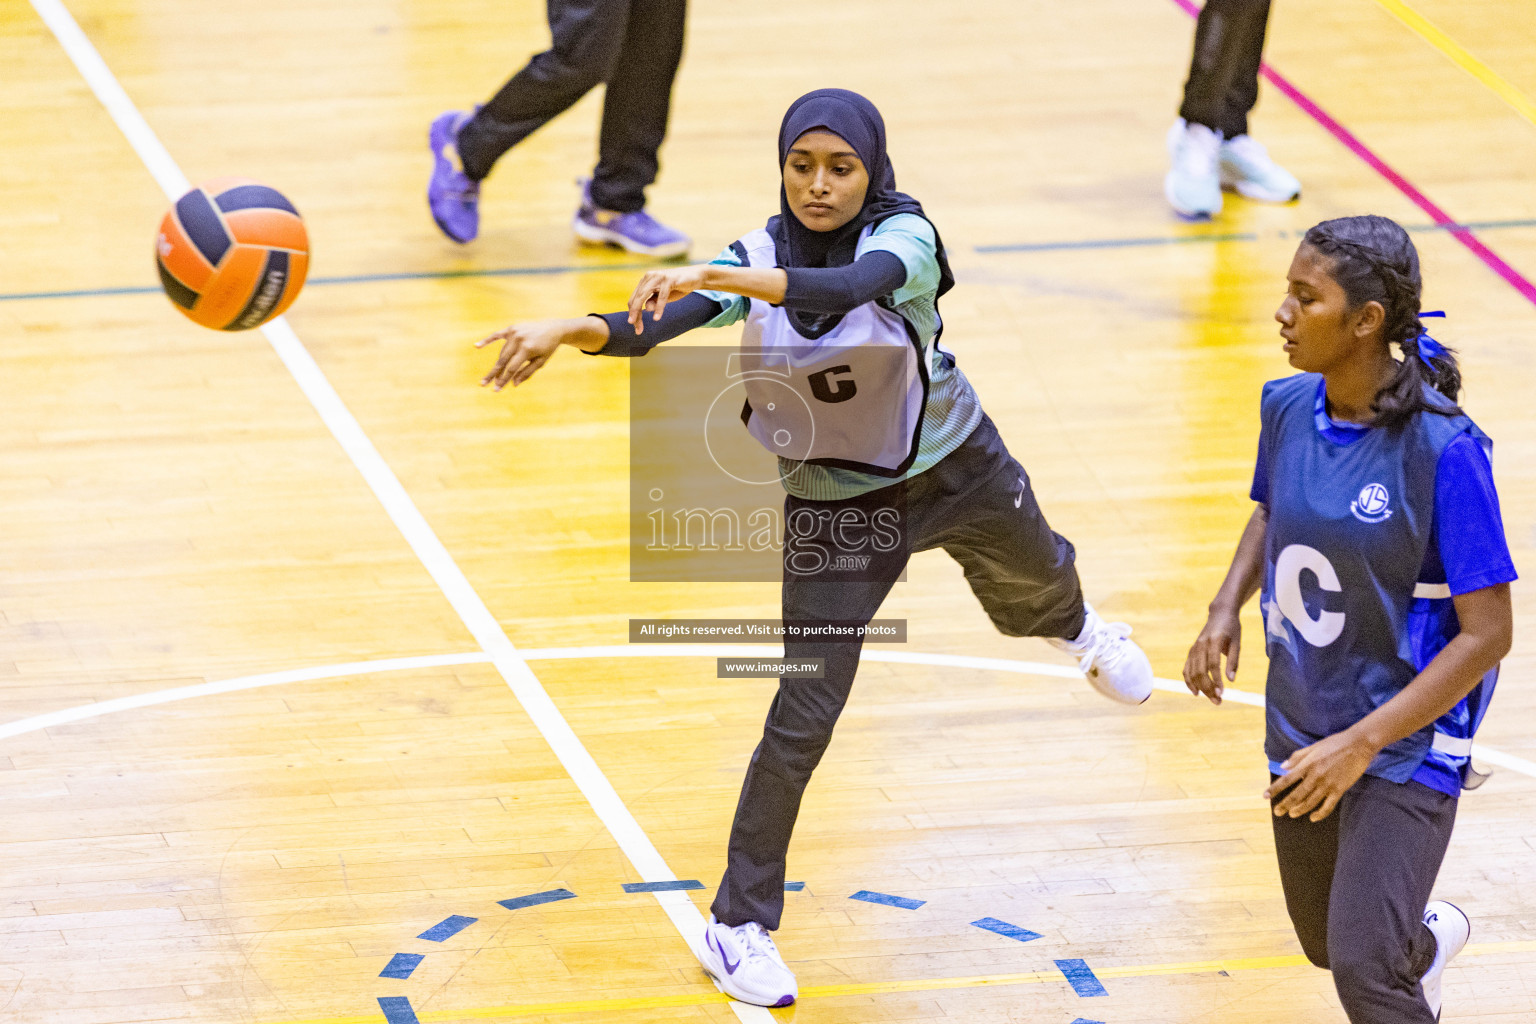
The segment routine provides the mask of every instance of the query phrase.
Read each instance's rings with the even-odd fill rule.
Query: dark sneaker
[[[633,253],[663,259],[687,255],[691,242],[687,236],[658,222],[643,210],[630,213],[622,213],[598,208],[591,201],[588,181],[584,180],[581,206],[573,221],[573,229],[578,238],[587,243],[614,245]]]
[[[473,240],[478,235],[478,206],[480,186],[464,172],[456,144],[458,130],[474,115],[466,111],[450,111],[442,114],[433,121],[429,130],[429,144],[433,157],[433,170],[429,181],[427,193],[430,210],[437,225],[450,239],[462,244]]]

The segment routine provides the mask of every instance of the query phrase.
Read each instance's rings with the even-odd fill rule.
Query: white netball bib
[[[927,367],[923,365],[920,342],[901,315],[872,301],[853,309],[812,339],[797,331],[786,310],[752,298],[741,340],[740,374],[748,399],[742,417],[751,435],[773,454],[795,460],[894,477],[901,475],[915,460],[928,388]],[[773,238],[761,228],[741,239],[750,267],[777,267]],[[861,243],[873,226],[863,229]]]

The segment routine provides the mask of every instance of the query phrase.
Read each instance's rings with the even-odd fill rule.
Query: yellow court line
[[[729,1003],[729,998],[719,992],[711,992],[569,1001],[421,1012],[417,1015],[422,1024],[464,1020],[493,1020],[546,1015],[605,1012]],[[921,991],[1066,982],[1059,971],[1037,971],[1024,973],[901,980],[806,987],[800,993],[800,999]],[[1299,954],[1278,956],[1207,960],[1163,964],[1092,968],[1099,979],[1143,978],[1176,975],[1213,974],[1307,966],[1309,961]],[[1469,944],[1461,953],[1461,957],[1536,952],[1536,940]],[[383,1014],[377,1014],[279,1022],[273,1024],[382,1024]]]
[[[1536,126],[1536,104],[1518,89],[1469,53],[1448,35],[1402,0],[1376,0],[1374,1],[1442,52],[1454,63],[1489,88],[1532,124]]]

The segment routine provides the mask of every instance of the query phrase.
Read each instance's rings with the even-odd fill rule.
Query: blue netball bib
[[[1255,481],[1255,496],[1267,502],[1266,569],[1262,603],[1268,657],[1266,753],[1272,763],[1282,762],[1299,748],[1346,729],[1398,694],[1459,630],[1446,579],[1423,579],[1434,526],[1437,465],[1446,446],[1465,432],[1484,444],[1487,440],[1467,416],[1420,413],[1401,428],[1352,429],[1327,420],[1320,375],[1304,374],[1266,384],[1262,398],[1261,479]],[[1439,765],[1460,772],[1495,681],[1494,673],[1442,720],[1382,750],[1367,772],[1399,783],[1412,779],[1433,751]]]

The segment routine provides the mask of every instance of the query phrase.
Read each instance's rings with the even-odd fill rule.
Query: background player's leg
[[[1242,22],[1225,46],[1222,59],[1231,62],[1224,93],[1219,97],[1195,96],[1195,105],[1215,118],[1215,123],[1203,121],[1218,131],[1228,140],[1248,133],[1248,115],[1257,102],[1260,70],[1270,6],[1269,0],[1248,3],[1235,20]],[[1200,88],[1207,89],[1214,88],[1221,77],[1219,73],[1210,75]],[[1191,89],[1187,83],[1185,107],[1191,106]],[[1192,68],[1191,81],[1196,77]],[[1196,50],[1198,56],[1199,43],[1197,39]]]
[[[1230,135],[1246,133],[1246,115],[1256,97],[1259,57],[1263,46],[1270,0],[1208,0],[1198,18],[1190,69],[1179,114],[1186,122],[1203,125],[1219,133],[1234,125],[1239,128]],[[1227,109],[1232,96],[1241,97],[1251,95],[1252,99],[1236,114]]]
[[[1211,217],[1222,209],[1221,187],[1254,180],[1253,187],[1238,189],[1251,197],[1281,201],[1299,194],[1299,183],[1275,165],[1252,139],[1232,153],[1223,141],[1247,136],[1247,115],[1257,98],[1259,67],[1268,19],[1269,0],[1208,0],[1198,18],[1189,74],[1178,118],[1168,136],[1171,167],[1165,179],[1165,195],[1176,211],[1190,217]]]
[[[622,213],[639,212],[645,205],[644,191],[658,176],[658,152],[666,133],[673,81],[682,56],[687,0],[631,0],[626,33],[605,94],[598,159],[589,191],[596,207]]]
[[[1285,202],[1298,197],[1301,190],[1300,182],[1290,172],[1273,161],[1264,146],[1249,135],[1248,115],[1257,103],[1263,49],[1267,28],[1268,4],[1266,0],[1263,14],[1253,13],[1254,31],[1247,32],[1240,44],[1234,43],[1233,57],[1236,63],[1222,105],[1221,122],[1214,127],[1224,136],[1219,155],[1219,174],[1221,187],[1234,190],[1248,198],[1272,202]]]
[[[572,226],[576,234],[584,240],[617,245],[636,253],[665,259],[687,253],[689,237],[653,219],[644,209],[644,189],[655,180],[658,168],[658,151],[665,137],[672,85],[682,56],[687,0],[631,0],[627,27],[620,52],[607,85],[600,138],[599,161]]]
[[[1352,1024],[1433,1024],[1437,1017],[1426,1002],[1419,982],[1434,960],[1437,942],[1422,918],[1450,839],[1457,807],[1457,799],[1414,782],[1399,784],[1366,775],[1345,795],[1332,817],[1338,817],[1338,851],[1328,915],[1328,959],[1340,1000]]]
[[[629,15],[630,0],[548,0],[548,16],[552,39],[551,49],[536,55],[458,130],[458,149],[465,173],[473,180],[483,179],[502,154],[566,109],[612,73],[620,52]]]

